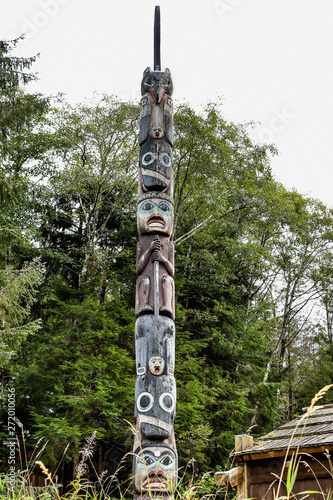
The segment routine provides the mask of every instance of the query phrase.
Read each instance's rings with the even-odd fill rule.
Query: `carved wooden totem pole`
[[[173,228],[173,163],[172,156],[173,134],[173,103],[171,98],[173,87],[169,68],[161,72],[160,51],[160,8],[155,6],[154,41],[154,69],[148,68],[144,71],[141,86],[140,132],[139,181],[137,220],[139,239],[137,246],[136,264],[137,274],[135,311],[137,318],[135,329],[136,366],[135,407],[136,431],[134,446],[134,463],[133,470],[135,495],[135,499],[161,498],[166,500],[172,498],[177,478],[178,460],[173,428],[176,411],[176,385],[174,376],[175,354],[175,331],[174,318],[175,314],[174,273],[174,247],[170,239]]]

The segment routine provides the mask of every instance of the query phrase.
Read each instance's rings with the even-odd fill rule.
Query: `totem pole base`
[[[134,443],[133,464],[135,498],[139,500],[151,498],[165,500],[172,500],[173,494],[176,484],[178,478],[177,474],[178,470],[178,458],[175,440],[173,431],[168,439],[161,441],[152,441],[144,438],[140,430],[140,425],[137,423]]]
[[[158,500],[174,500],[174,496],[172,495],[159,493],[155,493],[152,491],[149,493],[147,493],[143,495],[134,495],[134,500],[153,500],[151,499]]]

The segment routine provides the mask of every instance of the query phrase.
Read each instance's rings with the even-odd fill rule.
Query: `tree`
[[[12,52],[23,36],[11,41],[0,41],[0,342],[2,347],[1,360],[2,376],[4,376],[4,370],[20,345],[22,339],[30,333],[35,333],[40,326],[39,320],[30,320],[31,307],[36,298],[37,288],[42,278],[42,267],[36,262],[28,263],[33,256],[32,246],[28,239],[28,232],[32,225],[28,222],[29,202],[27,192],[31,183],[28,176],[32,173],[31,162],[40,159],[46,148],[45,133],[41,133],[39,127],[48,108],[48,100],[36,94],[28,94],[22,88],[37,77],[29,71],[37,57],[26,58],[13,56]]]
[[[307,316],[319,292],[314,287],[322,256],[331,253],[330,236],[331,213],[323,205],[284,188],[272,176],[269,161],[274,149],[252,143],[244,126],[226,123],[217,104],[210,104],[198,114],[187,105],[180,106],[175,115],[175,137],[174,148],[175,228],[173,239],[176,250],[176,374],[178,393],[175,429],[182,467],[194,455],[197,471],[223,464],[233,446],[234,434],[246,432],[253,418],[258,432],[270,430],[284,415],[289,403],[294,401],[296,388],[289,384],[292,376],[299,380],[303,377],[296,356],[304,337],[309,335]],[[30,433],[31,445],[41,435],[50,437],[48,459],[55,462],[69,441],[72,458],[76,457],[80,440],[96,429],[99,439],[129,443],[130,433],[123,419],[132,421],[134,376],[134,317],[136,221],[136,166],[138,154],[135,136],[138,109],[130,103],[122,103],[106,95],[73,108],[66,106],[52,112],[53,148],[45,160],[46,170],[52,163],[52,171],[34,195],[33,220],[41,222],[39,232],[35,232],[36,253],[40,253],[46,276],[33,312],[43,320],[43,328],[22,344],[12,371],[17,381],[18,416]],[[30,414],[24,411],[29,400]]]
[[[201,435],[206,438],[206,464],[209,460],[222,462],[233,445],[233,434],[246,431],[256,398],[258,384],[267,359],[265,331],[262,327],[262,317],[265,313],[266,280],[270,270],[267,261],[270,224],[264,224],[267,217],[273,218],[274,208],[270,206],[270,191],[277,192],[280,187],[273,179],[269,165],[269,156],[274,150],[252,144],[244,127],[226,123],[216,105],[210,104],[202,114],[197,114],[186,105],[181,107],[175,117],[176,138],[174,152],[175,159],[176,227],[174,238],[176,249],[176,279],[177,305],[181,320],[176,323],[177,336],[186,338],[186,349],[181,350],[184,357],[176,363],[179,367],[193,365],[194,376],[202,405],[193,415],[201,424]],[[277,397],[276,384],[264,393],[267,403],[266,423],[272,421],[272,410]],[[179,421],[184,423],[177,435],[188,432],[187,416],[182,415],[182,400],[178,406]],[[182,385],[186,380],[186,372],[182,370]],[[197,440],[202,449],[203,443]]]
[[[45,115],[49,106],[49,100],[38,94],[30,94],[24,91],[24,87],[31,81],[35,80],[37,76],[29,71],[37,56],[26,58],[14,56],[12,53],[23,37],[8,41],[0,41],[0,233],[1,237],[0,254],[5,265],[9,265],[12,257],[11,252],[12,245],[21,240],[25,229],[29,226],[26,215],[29,205],[27,194],[32,185],[31,175],[36,175],[34,168],[37,162],[44,158],[45,153],[50,146],[50,135],[43,130]]]
[[[69,442],[71,457],[76,461],[80,441],[95,430],[99,439],[108,440],[112,443],[128,439],[131,434],[127,420],[132,420],[133,404],[131,396],[134,386],[134,349],[133,334],[135,321],[134,306],[135,277],[136,209],[136,180],[134,176],[136,157],[135,119],[138,111],[133,105],[121,103],[110,97],[102,96],[89,105],[78,105],[75,109],[66,105],[52,112],[54,147],[47,159],[53,166],[53,173],[45,178],[45,182],[36,193],[37,199],[33,205],[34,219],[42,221],[38,236],[41,256],[45,269],[45,280],[41,288],[35,313],[42,318],[43,328],[32,338],[27,340],[13,369],[17,382],[17,413],[31,433],[32,445],[39,436],[49,437],[48,460],[53,464]],[[28,403],[30,414],[25,412]]]
[[[104,263],[112,260],[125,249],[123,238],[128,239],[135,215],[134,194],[137,190],[135,164],[137,153],[136,131],[138,111],[135,105],[117,102],[113,97],[95,95],[93,103],[79,105],[74,109],[67,105],[53,112],[57,145],[53,153],[54,171],[49,181],[49,204],[42,225],[42,235],[44,247],[53,249],[52,259],[56,258],[59,263],[60,255],[67,255],[67,266],[72,266],[73,277],[77,287],[81,287],[88,278],[99,274],[101,278],[101,297],[105,296],[105,272]],[[74,245],[76,256],[71,265],[68,261]],[[56,257],[54,251],[60,252]]]
[[[35,302],[37,289],[42,280],[42,270],[40,264],[35,262],[25,266],[20,271],[15,271],[8,266],[0,275],[0,367],[1,371],[8,367],[11,360],[19,348],[22,341],[28,334],[35,333],[41,327],[39,319],[27,322],[25,321],[29,318],[32,305]]]

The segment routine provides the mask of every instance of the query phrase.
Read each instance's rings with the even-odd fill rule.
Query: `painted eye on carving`
[[[170,80],[164,77],[163,79],[162,77],[162,86],[163,88],[167,88],[170,84]]]
[[[140,467],[147,467],[153,464],[154,462],[154,460],[148,455],[143,456],[145,457],[138,458],[137,463]]]
[[[147,211],[151,211],[154,207],[154,205],[150,202],[148,201],[146,202],[142,205],[141,210]]]
[[[160,397],[159,399],[159,403],[162,409],[170,413],[174,410],[175,406],[175,402],[173,397],[171,393],[163,393]]]
[[[145,412],[149,411],[152,407],[154,403],[154,399],[153,397],[150,393],[146,392],[143,392],[138,396],[137,401],[137,407],[140,412]]]
[[[154,78],[150,77],[147,77],[144,81],[145,85],[149,86],[147,87],[151,87],[153,86],[155,81]]]
[[[164,212],[168,212],[171,211],[171,207],[165,202],[161,202],[158,206],[158,208]]]
[[[154,462],[154,460],[148,455],[144,457],[144,461],[146,466],[149,466],[153,464]]]
[[[170,155],[166,153],[162,153],[160,157],[162,164],[167,167],[171,165],[171,159]]]
[[[169,467],[173,466],[174,461],[173,460],[169,455],[165,455],[159,462],[161,466],[162,465],[167,468],[171,468]]]
[[[156,158],[154,153],[150,152],[146,152],[142,159],[143,166],[144,165],[148,165],[152,163],[155,159]]]

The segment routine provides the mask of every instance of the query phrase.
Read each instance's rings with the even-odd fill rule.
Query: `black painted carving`
[[[163,373],[173,375],[175,363],[175,326],[173,321],[169,318],[164,316],[159,316],[157,320],[153,315],[142,315],[137,319],[135,327],[136,364],[137,368],[137,374],[142,375],[149,372],[149,360],[155,356],[164,358],[165,364]]]
[[[135,392],[135,416],[139,419],[141,433],[148,439],[166,439],[171,435],[176,411],[176,386],[174,376],[175,342],[175,331],[174,322],[169,318],[161,316],[156,319],[153,315],[144,315],[139,317],[136,323],[135,334],[137,377]]]

